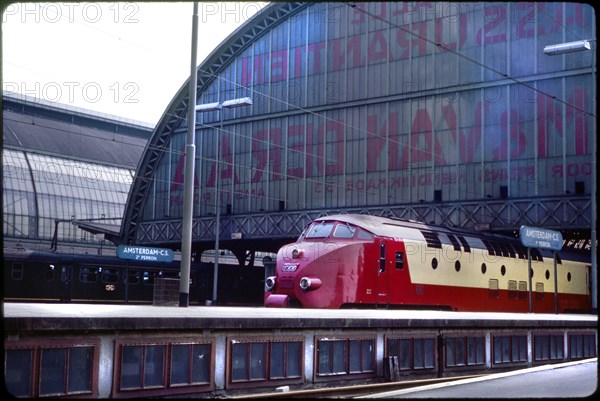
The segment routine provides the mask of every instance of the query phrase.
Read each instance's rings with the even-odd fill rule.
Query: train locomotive
[[[460,311],[527,312],[554,313],[556,308],[559,313],[585,313],[591,310],[590,280],[591,268],[590,261],[584,255],[562,251],[556,254],[556,281],[554,271],[555,262],[552,250],[530,248],[531,266],[529,270],[528,251],[517,238],[496,234],[430,225],[413,221],[360,214],[345,214],[321,217],[309,224],[296,242],[282,247],[277,254],[276,274],[265,279],[265,307],[343,308],[380,307],[417,309],[421,308]],[[555,286],[557,291],[557,302],[555,306]]]

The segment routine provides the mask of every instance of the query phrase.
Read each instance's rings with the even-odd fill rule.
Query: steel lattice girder
[[[591,202],[589,197],[581,196],[561,196],[557,197],[504,199],[458,202],[421,203],[394,206],[312,210],[221,216],[221,238],[229,240],[232,233],[239,233],[246,239],[261,240],[282,239],[294,239],[299,235],[309,222],[324,215],[340,213],[362,213],[416,220],[432,224],[472,229],[479,224],[486,224],[494,231],[512,231],[523,225],[536,226],[554,229],[587,230],[591,228]],[[140,223],[137,233],[136,244],[171,244],[176,248],[181,240],[181,220],[164,220]],[[215,220],[213,216],[194,218],[193,229],[193,241],[198,242],[214,242]]]

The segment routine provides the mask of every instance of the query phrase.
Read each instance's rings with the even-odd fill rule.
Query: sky
[[[3,7],[2,24],[2,93],[21,94],[54,103],[59,103],[155,125],[172,99],[190,75],[193,2],[58,3],[16,3]],[[229,2],[225,3],[199,2],[198,52],[197,59],[198,66],[228,35],[268,4],[263,2]]]

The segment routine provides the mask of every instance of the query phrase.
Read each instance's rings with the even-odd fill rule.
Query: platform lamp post
[[[597,157],[596,120],[594,117],[591,132],[592,163],[591,180],[591,280],[591,290],[592,310],[597,311],[597,261],[596,238],[597,207],[596,203],[597,191],[596,165]],[[581,40],[553,45],[549,45],[544,48],[544,54],[551,56],[583,51],[592,51],[592,66],[591,70],[592,74],[592,116],[596,116],[597,111],[596,96],[596,80],[595,43],[593,50],[591,43],[596,41],[596,39],[590,39],[586,40]]]
[[[191,263],[192,239],[193,207],[193,198],[195,163],[195,112],[197,81],[197,47],[198,25],[198,3],[194,2],[193,6],[191,60],[189,88],[188,119],[188,126],[186,139],[185,158],[184,193],[182,230],[181,260],[179,305],[181,307],[188,307],[189,303],[189,294]]]
[[[219,189],[220,173],[220,135],[223,131],[223,109],[242,107],[252,105],[252,99],[249,97],[245,97],[218,102],[197,105],[195,109],[198,112],[202,112],[219,111],[220,126],[218,134],[216,138],[216,157],[215,188],[216,192],[215,207],[215,250],[213,278],[213,292],[212,303],[216,305],[217,297],[219,250],[220,222],[220,193]]]

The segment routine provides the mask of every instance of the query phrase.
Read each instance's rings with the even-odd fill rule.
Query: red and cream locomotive
[[[555,285],[557,289],[558,312],[589,312],[592,306],[589,287],[591,263],[578,254],[557,253],[556,282],[554,275],[554,259],[551,251],[531,248],[531,281],[528,276],[527,248],[523,247],[519,239],[501,235],[436,226],[411,221],[360,214],[324,216],[310,223],[296,242],[282,247],[277,254],[276,275],[266,278],[265,307],[301,306],[306,308],[381,307],[428,308],[469,311],[529,312],[531,303],[533,312],[552,314],[555,310]]]

